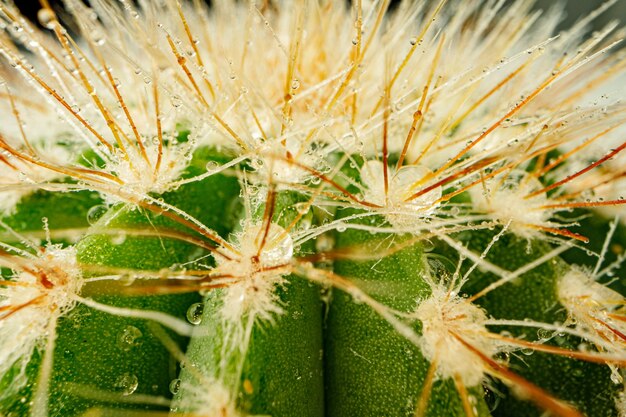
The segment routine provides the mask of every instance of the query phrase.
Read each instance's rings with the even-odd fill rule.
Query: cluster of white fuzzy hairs
[[[610,1],[562,31],[563,4],[537,11],[532,0],[351,0],[214,0],[210,6],[199,0],[64,0],[61,7],[42,0],[37,23],[26,19],[12,0],[0,2],[0,417],[113,416],[312,416],[487,417],[492,416],[625,417],[626,315],[626,102],[625,30],[615,21],[592,33],[590,27],[618,0]],[[303,324],[311,297],[316,319]],[[316,403],[298,402],[302,390]],[[295,374],[291,381],[271,364]],[[317,382],[318,395],[303,384]],[[319,352],[314,361],[304,351]]]

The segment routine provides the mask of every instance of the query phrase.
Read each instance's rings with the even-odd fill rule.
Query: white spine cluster
[[[241,318],[249,316],[265,321],[272,321],[274,316],[282,314],[282,309],[275,288],[285,282],[283,276],[289,272],[294,249],[292,238],[283,228],[273,223],[266,227],[260,223],[254,223],[246,222],[241,232],[234,235],[234,249],[227,252],[233,258],[229,259],[218,257],[218,265],[215,272],[226,274],[235,281],[225,291],[222,313],[224,319],[231,322],[239,322]]]
[[[484,381],[486,366],[483,359],[476,355],[476,350],[490,357],[502,351],[503,346],[488,337],[488,332],[486,328],[487,316],[484,310],[465,299],[441,286],[434,286],[430,297],[422,301],[415,312],[415,317],[422,322],[422,337],[420,347],[425,357],[436,367],[437,375],[440,379],[451,379],[460,378],[466,386],[471,387],[477,386]],[[473,347],[468,349],[468,344]]]
[[[76,260],[76,254],[73,248],[62,249],[56,246],[48,246],[43,249],[41,254],[32,259],[15,258],[12,268],[14,272],[13,278],[0,283],[0,379],[12,372],[15,383],[11,384],[11,392],[21,387],[26,383],[25,376],[26,366],[35,350],[44,348],[47,340],[55,337],[53,329],[56,325],[56,320],[74,307],[82,284],[81,273]]]

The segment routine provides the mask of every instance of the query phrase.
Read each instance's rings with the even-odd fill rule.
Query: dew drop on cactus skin
[[[96,224],[101,217],[108,211],[108,208],[104,205],[97,205],[92,207],[91,207],[87,213],[87,222],[91,225],[92,225]]]
[[[119,376],[116,380],[114,386],[115,391],[119,393],[124,396],[128,396],[132,394],[137,390],[139,383],[137,376],[127,373]]]
[[[177,379],[172,380],[170,384],[169,383],[169,388],[170,392],[174,395],[178,394],[179,391],[181,386],[181,380],[177,378]]]
[[[197,325],[201,323],[203,311],[204,308],[203,303],[195,303],[191,305],[187,311],[186,316],[187,320],[192,324]]]
[[[138,328],[129,325],[123,329],[119,336],[118,343],[121,348],[126,351],[130,350],[141,345],[141,338],[143,334]]]

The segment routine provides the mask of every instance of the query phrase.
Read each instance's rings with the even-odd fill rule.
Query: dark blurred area
[[[546,9],[551,7],[558,3],[564,3],[567,15],[562,23],[561,27],[569,27],[580,18],[587,15],[607,1],[605,0],[536,0],[536,9]],[[613,6],[595,20],[593,29],[600,28],[609,22],[616,19],[621,21],[624,25],[626,22],[626,0],[618,0]],[[36,21],[37,12],[40,8],[39,0],[15,0],[19,7],[31,20]],[[61,0],[48,0],[53,7],[61,7]],[[510,2],[515,0],[508,0]]]

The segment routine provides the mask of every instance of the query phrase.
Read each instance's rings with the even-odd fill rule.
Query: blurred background
[[[562,27],[568,27],[582,16],[586,15],[604,3],[607,0],[536,0],[536,8],[541,9],[545,9],[550,7],[559,2],[564,3],[567,11],[567,15],[562,23]],[[595,21],[593,30],[599,28],[612,20],[617,19],[626,24],[626,0],[617,0],[617,2],[606,12]],[[40,7],[39,0],[14,0],[18,5],[32,20],[36,21],[36,14]],[[49,0],[52,5],[57,5],[62,2],[59,0]]]
[[[561,26],[567,27],[571,25],[582,16],[586,15],[607,1],[605,0],[564,0],[563,2],[566,6],[567,15]],[[622,24],[626,24],[626,0],[618,0],[610,9],[597,19],[594,29],[596,29],[603,26],[612,20],[620,20]],[[544,9],[548,8],[558,2],[558,0],[537,0],[535,8]]]

